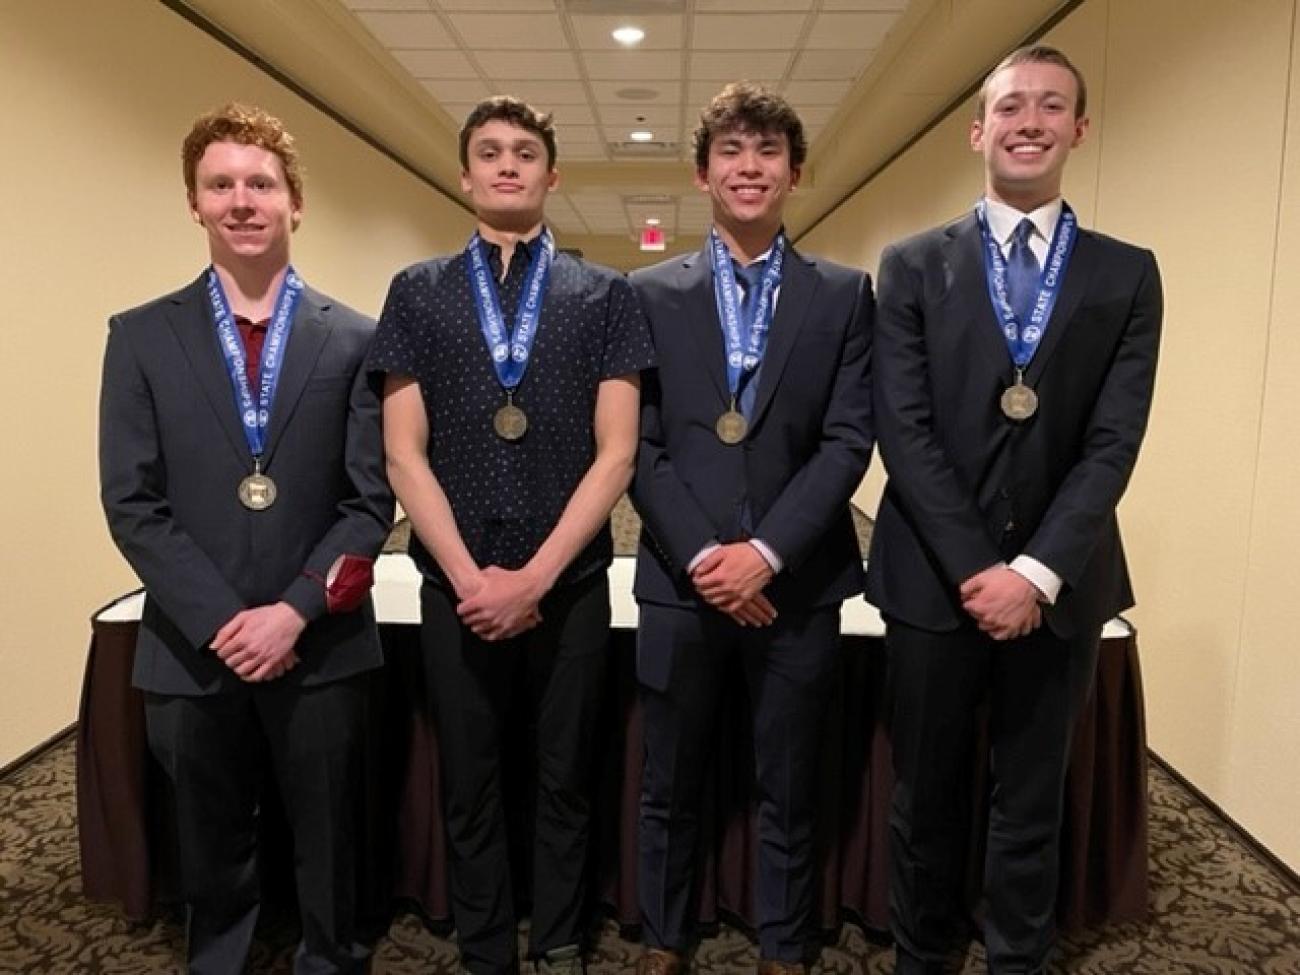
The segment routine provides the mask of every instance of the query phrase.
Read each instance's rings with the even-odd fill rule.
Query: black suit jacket
[[[644,602],[693,607],[701,603],[686,571],[688,563],[711,540],[730,542],[742,537],[742,510],[747,507],[752,536],[765,541],[786,563],[766,592],[778,610],[798,610],[833,604],[862,591],[863,574],[848,502],[865,472],[872,448],[869,346],[874,303],[869,279],[864,273],[788,252],[748,434],[742,445],[726,445],[717,438],[714,423],[730,402],[708,251],[677,257],[629,276],[649,316],[659,367],[643,380],[641,441],[631,495],[644,523],[633,594]]]
[[[376,557],[391,523],[394,504],[384,476],[379,400],[361,368],[374,327],[370,320],[307,287],[299,301],[273,407],[263,467],[279,488],[278,500],[266,511],[250,512],[236,498],[237,485],[252,467],[209,307],[204,277],[178,292],[113,317],[105,356],[100,411],[101,494],[113,538],[147,589],[136,652],[133,682],[142,689],[168,694],[201,695],[235,688],[240,681],[207,646],[217,630],[241,609],[285,600],[309,620],[296,649],[302,662],[279,680],[306,685],[319,684],[380,666],[382,657],[371,601],[354,612],[327,616],[323,578],[341,553]]]
[[[874,343],[876,423],[882,457],[889,476],[875,526],[868,569],[867,596],[884,613],[921,628],[950,631],[966,619],[958,593],[961,581],[990,566],[1024,552],[1053,570],[1065,582],[1056,605],[1045,610],[1048,625],[1061,637],[1095,627],[1131,605],[1133,598],[1114,510],[1127,485],[1146,426],[1154,384],[1162,310],[1159,273],[1151,252],[1081,229],[1051,320],[1024,378],[1039,394],[1039,410],[1028,422],[1012,423],[1001,414],[999,396],[1014,380],[1014,368],[988,296],[978,223],[972,214],[892,246],[881,257],[879,290],[880,304]]]

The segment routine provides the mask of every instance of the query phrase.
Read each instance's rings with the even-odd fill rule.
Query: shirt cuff
[[[1040,593],[1044,601],[1050,605],[1054,605],[1064,581],[1058,575],[1042,563],[1030,556],[1021,554],[1010,563],[1009,568],[1029,581]]]
[[[690,561],[687,566],[687,573],[691,574],[702,560],[712,552],[721,547],[719,542],[715,540],[706,544]]]
[[[772,570],[774,575],[778,574],[782,571],[784,563],[780,556],[769,546],[761,540],[756,538],[749,538],[748,543],[755,548],[768,564]]]

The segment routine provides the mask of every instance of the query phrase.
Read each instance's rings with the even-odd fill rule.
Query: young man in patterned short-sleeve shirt
[[[430,702],[439,737],[451,873],[451,897],[463,968],[476,974],[517,972],[516,931],[502,800],[501,765],[510,708],[522,695],[536,712],[538,780],[530,952],[542,972],[581,973],[582,897],[589,823],[588,784],[610,614],[606,571],[612,556],[608,514],[630,481],[638,434],[639,371],[654,364],[649,333],[637,301],[621,275],[557,251],[544,221],[544,199],[557,184],[555,135],[549,118],[516,99],[496,96],[473,109],[459,135],[463,183],[479,222],[466,251],[417,264],[399,273],[392,282],[369,365],[385,375],[385,446],[391,483],[413,526],[412,554],[422,573],[422,633]]]

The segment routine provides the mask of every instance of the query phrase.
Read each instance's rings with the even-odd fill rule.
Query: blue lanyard
[[[744,375],[753,373],[763,361],[773,314],[775,289],[781,284],[786,242],[784,233],[778,233],[760,283],[758,301],[751,304],[752,316],[744,319],[730,253],[715,230],[711,230],[709,240],[715,295],[723,328],[726,355],[728,388],[733,399],[737,396]]]
[[[255,399],[247,374],[246,353],[227,298],[215,268],[209,267],[207,275],[208,294],[220,345],[234,393],[235,401],[247,443],[254,460],[259,462],[265,447],[265,436],[296,308],[303,289],[303,284],[291,265],[286,271],[276,302],[263,347],[260,365],[259,386]]]
[[[554,249],[553,239],[548,229],[543,228],[539,245],[529,265],[512,335],[507,332],[496,285],[483,252],[483,243],[477,231],[470,239],[466,249],[468,277],[481,330],[501,386],[508,391],[513,391],[521,382],[530,359],[540,319],[541,307],[548,287]]]
[[[1012,359],[1017,368],[1023,370],[1033,358],[1046,327],[1059,294],[1077,236],[1077,218],[1068,204],[1064,204],[1048,252],[1048,261],[1041,273],[1037,295],[1028,321],[1020,322],[1012,308],[1007,289],[1007,265],[998,242],[994,239],[988,224],[985,200],[981,199],[975,208],[982,239],[988,291]]]

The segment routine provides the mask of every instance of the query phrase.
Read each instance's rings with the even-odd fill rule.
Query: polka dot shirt
[[[519,441],[506,441],[493,432],[493,415],[506,401],[480,329],[462,253],[417,264],[397,274],[390,287],[367,364],[369,371],[405,375],[419,382],[429,425],[428,460],[449,501],[460,533],[477,564],[516,569],[525,564],[550,533],[595,455],[593,424],[597,387],[602,380],[634,373],[654,365],[653,347],[646,319],[631,288],[619,273],[557,251],[529,364],[513,400],[527,415],[528,431]],[[515,248],[505,281],[500,281],[501,252],[494,244],[486,247],[505,319],[512,328],[532,252],[540,245],[540,237]],[[572,583],[606,567],[613,556],[608,524],[569,565],[556,584]],[[410,552],[427,580],[446,586],[445,574],[413,535]]]

